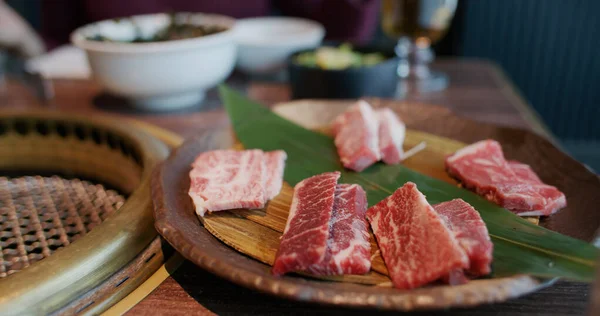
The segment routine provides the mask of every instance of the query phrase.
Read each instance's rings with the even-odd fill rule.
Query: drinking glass
[[[428,92],[444,90],[448,85],[448,77],[443,73],[431,70],[429,64],[434,60],[435,56],[430,46],[442,38],[447,31],[455,12],[458,0],[382,0],[382,11],[381,20],[383,32],[391,38],[397,40],[395,51],[400,60],[397,71],[400,84],[398,93],[401,97],[409,91]]]

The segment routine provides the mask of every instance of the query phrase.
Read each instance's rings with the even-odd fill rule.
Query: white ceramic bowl
[[[322,41],[325,34],[325,28],[320,24],[310,20],[286,17],[262,17],[260,18],[251,18],[238,20],[235,27],[235,40],[238,45],[238,53],[237,66],[241,71],[252,74],[274,74],[286,68],[286,58],[296,51],[318,47]]]
[[[166,14],[141,15],[123,19],[102,21],[84,26],[74,31],[70,37],[73,44],[85,50],[95,79],[109,92],[131,100],[134,106],[149,110],[172,110],[186,107],[196,104],[203,99],[206,90],[225,80],[231,72],[235,64],[236,50],[233,34],[234,19],[226,16],[196,13],[183,13],[175,15],[177,19],[184,19],[191,24],[219,25],[228,29],[225,31],[201,37],[161,42],[129,43],[95,41],[87,39],[99,34],[115,40],[128,41],[140,36],[149,37],[170,23],[170,17]]]

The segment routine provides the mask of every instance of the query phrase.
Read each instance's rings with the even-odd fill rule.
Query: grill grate
[[[76,179],[66,179],[56,176],[51,177],[27,176],[15,178],[0,177],[0,279],[19,271],[38,261],[50,256],[53,252],[68,245],[84,235],[106,219],[123,205],[126,198],[115,191],[105,189],[102,185]]]

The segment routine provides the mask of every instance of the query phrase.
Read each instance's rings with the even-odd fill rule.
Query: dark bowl
[[[309,67],[300,65],[294,62],[295,57],[301,53],[313,50],[312,49],[294,53],[288,60],[288,65],[289,77],[293,99],[312,98],[345,99],[350,99],[364,97],[368,96],[373,97],[392,97],[395,93],[397,85],[397,76],[396,72],[398,63],[398,59],[393,55],[384,53],[387,59],[377,65],[355,68],[351,68],[340,70],[327,70],[315,67]],[[369,47],[359,47],[353,49],[362,53],[369,53],[380,51],[375,48]]]

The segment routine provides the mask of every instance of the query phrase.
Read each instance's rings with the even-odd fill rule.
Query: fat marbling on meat
[[[190,187],[188,193],[194,203],[196,211],[199,216],[204,216],[207,211],[217,211],[241,208],[256,209],[263,208],[267,199],[265,193],[264,184],[266,180],[266,173],[264,161],[264,153],[260,150],[247,150],[243,151],[227,150],[215,150],[200,154],[192,164],[192,169],[189,174],[190,178]]]
[[[341,161],[344,167],[360,172],[374,163],[380,160],[378,132],[378,121],[373,110],[369,104],[362,100],[360,100],[337,117],[333,122],[334,142],[338,152]]]
[[[264,153],[265,157],[264,161],[265,163],[266,175],[265,190],[266,198],[270,200],[276,197],[280,193],[282,186],[285,166],[285,162],[287,158],[286,152],[282,150],[275,150],[277,151],[266,152]]]
[[[394,287],[402,289],[410,289],[418,287],[447,276],[451,271],[467,268],[469,263],[468,257],[451,232],[414,183],[408,182],[403,186],[396,190],[393,194],[367,210],[366,216],[373,230]]]
[[[566,199],[564,194],[555,187],[542,183],[532,170],[527,166],[523,164],[510,163],[505,160],[500,144],[493,140],[485,140],[473,144],[461,149],[446,159],[446,168],[449,174],[461,181],[464,186],[491,201],[521,216],[530,216],[549,215],[566,206]]]
[[[469,267],[465,270],[469,275],[474,277],[486,275],[491,272],[491,264],[492,260],[493,246],[486,226],[478,212],[469,204],[461,199],[456,199],[433,205],[434,210],[438,213],[465,252],[469,259]],[[463,270],[459,269],[449,275],[448,280],[450,284],[464,283],[469,280],[463,275]]]
[[[369,272],[371,266],[369,234],[365,214],[367,207],[367,201],[366,194],[360,185],[354,184],[338,184],[336,188],[327,246],[326,255],[322,261],[309,267],[308,272],[318,275],[329,275],[362,274]]]
[[[294,193],[287,221],[272,270],[273,275],[282,275],[288,272],[299,271],[305,271],[311,266],[323,261],[327,250],[327,244],[337,182],[340,176],[340,172],[330,172],[314,176],[303,180],[294,187]]]
[[[387,164],[399,164],[403,158],[403,147],[406,131],[406,126],[391,109],[386,108],[376,110],[376,113],[379,125],[379,144],[381,159]]]
[[[189,174],[190,178],[190,188],[188,192],[195,206],[196,211],[199,216],[204,216],[207,211],[218,211],[242,208],[255,209],[263,208],[266,202],[278,195],[282,187],[286,156],[285,152],[280,150],[269,152],[265,152],[256,149],[239,151],[233,150],[217,150],[201,153],[192,164],[192,169]]]

